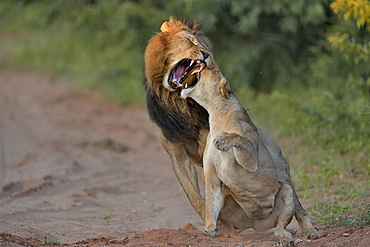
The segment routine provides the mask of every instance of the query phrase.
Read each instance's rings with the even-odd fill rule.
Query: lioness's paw
[[[213,141],[213,142],[215,146],[218,150],[226,152],[227,151],[233,147],[237,145],[236,144],[232,142],[232,139],[229,133],[225,132],[218,134],[214,140]]]
[[[276,228],[274,232],[274,236],[275,235],[279,237],[290,239],[292,238],[291,232],[290,234],[287,230],[286,230],[282,228]]]
[[[212,237],[216,235],[217,231],[217,230],[216,226],[212,226],[214,227],[205,228],[204,231],[206,233],[210,236]]]
[[[309,237],[313,236],[313,237],[317,234],[317,230],[315,228],[312,228],[304,230],[299,230],[296,235],[296,237],[301,237],[299,238],[305,237]]]

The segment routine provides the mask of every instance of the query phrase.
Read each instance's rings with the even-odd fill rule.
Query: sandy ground
[[[145,111],[139,107],[131,106],[120,108],[104,100],[95,93],[78,91],[65,83],[58,83],[46,77],[23,72],[0,70],[0,246],[43,246],[45,239],[50,243],[57,242],[63,246],[370,246],[370,227],[347,226],[339,228],[324,230],[322,226],[316,226],[321,231],[316,235],[301,239],[285,240],[274,237],[271,231],[257,234],[251,230],[244,231],[239,237],[220,237],[210,238],[201,232],[202,222],[191,207],[172,171],[169,158],[161,146],[156,128],[150,121]],[[293,233],[298,229],[295,221],[287,227]]]

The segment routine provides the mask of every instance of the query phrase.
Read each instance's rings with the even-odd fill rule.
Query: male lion
[[[179,20],[171,17],[169,22],[164,22],[160,28],[161,32],[151,38],[145,52],[145,85],[147,92],[147,107],[150,117],[159,127],[162,145],[169,155],[172,161],[172,167],[191,204],[200,217],[204,220],[204,202],[200,194],[196,170],[194,164],[201,166],[204,147],[209,129],[208,122],[208,114],[204,109],[191,99],[182,99],[179,95],[179,87],[193,84],[198,79],[195,75],[190,78],[188,72],[195,67],[206,66],[213,69],[217,68],[210,51],[211,43],[199,30],[199,24],[194,21]]]
[[[200,81],[180,90],[182,98],[192,98],[208,111],[210,128],[205,149],[203,166],[205,186],[205,232],[212,236],[216,234],[216,224],[222,208],[224,207],[221,217],[230,219],[233,225],[239,226],[239,231],[248,228],[252,228],[258,231],[263,231],[275,227],[275,235],[286,238],[291,238],[291,234],[286,229],[295,212],[293,189],[291,182],[289,185],[280,181],[276,164],[284,164],[285,168],[289,167],[282,155],[279,147],[270,134],[254,125],[248,114],[231,90],[227,81],[218,70],[203,70],[199,76],[201,68],[193,70],[192,74],[196,74]],[[300,231],[314,231],[308,216],[304,224],[300,224]],[[233,215],[237,211],[238,216]],[[223,199],[229,196],[227,200]]]
[[[156,123],[159,128],[162,145],[171,158],[173,169],[191,204],[202,220],[205,220],[205,205],[199,189],[197,174],[194,164],[201,166],[209,128],[207,111],[191,98],[183,99],[179,96],[181,89],[190,87],[198,82],[202,68],[217,69],[210,49],[211,45],[209,40],[201,33],[199,24],[194,21],[188,21],[171,18],[168,22],[164,22],[160,28],[161,32],[151,38],[145,52],[145,82],[147,106],[150,118]],[[290,185],[293,191],[296,215],[302,230],[313,229],[307,212],[301,206],[291,183],[289,172],[289,167],[284,160],[276,164],[279,181],[286,184]],[[240,219],[243,215],[240,210],[235,210],[233,197],[226,197],[226,202],[223,209],[225,217],[229,218],[233,225],[237,228],[243,228],[239,225]],[[281,149],[276,149],[277,145],[268,138],[264,141],[277,153]],[[194,73],[195,69],[199,71]]]

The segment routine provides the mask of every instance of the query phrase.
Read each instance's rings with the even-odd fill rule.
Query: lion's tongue
[[[175,82],[179,82],[179,81],[181,78],[185,73],[187,69],[188,68],[182,65],[179,65],[176,70],[174,74],[174,78],[173,79],[177,81]]]
[[[179,83],[180,80],[185,74],[190,67],[192,63],[191,60],[186,60],[182,62],[182,63],[178,65],[174,74],[173,80],[171,81]]]

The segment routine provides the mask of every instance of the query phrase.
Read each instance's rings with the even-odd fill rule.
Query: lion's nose
[[[202,55],[203,55],[205,61],[210,55],[210,53],[209,52],[205,50],[201,50]]]

